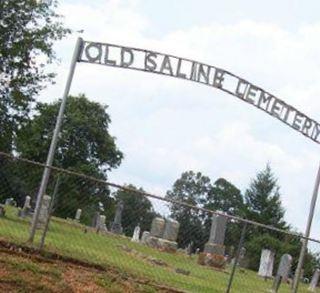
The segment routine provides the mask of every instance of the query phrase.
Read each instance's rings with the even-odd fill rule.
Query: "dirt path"
[[[46,254],[45,256],[37,251],[26,247],[17,246],[0,240],[0,292],[93,292],[124,292],[128,293],[143,292],[164,292],[171,293],[179,291],[156,284],[146,279],[138,279],[121,272],[114,268],[107,268],[96,265],[83,262],[73,259],[60,256],[56,254]]]

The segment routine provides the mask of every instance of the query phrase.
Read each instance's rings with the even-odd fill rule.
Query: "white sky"
[[[111,131],[124,154],[125,158],[120,168],[110,174],[110,179],[119,183],[132,183],[149,191],[164,194],[184,170],[200,171],[214,180],[222,176],[244,191],[253,176],[269,162],[279,181],[281,188],[281,198],[286,211],[286,220],[302,231],[306,223],[313,186],[320,157],[318,145],[261,111],[221,91],[189,82],[145,73],[80,63],[77,67],[71,94],[85,93],[90,99],[109,105],[109,112],[112,118]],[[82,37],[87,40],[115,43],[139,47],[190,58],[221,67],[245,78],[277,96],[316,120],[320,121],[320,84],[318,80],[320,73],[320,26],[319,11],[320,5],[318,1],[185,1],[144,1],[134,0],[130,1],[110,0],[80,1],[60,0],[59,12],[65,16],[65,23],[74,30],[84,30]],[[52,101],[62,94],[73,48],[77,34],[56,45],[57,54],[62,63],[56,69],[58,73],[57,84],[48,88],[40,96],[40,101]],[[320,209],[318,204],[311,236],[319,238]]]

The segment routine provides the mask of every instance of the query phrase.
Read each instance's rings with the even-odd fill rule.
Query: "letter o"
[[[94,63],[98,61],[100,62],[102,54],[102,45],[98,43],[90,43],[90,44],[86,46],[85,53],[86,57],[90,63],[91,62]],[[96,56],[92,56],[92,48],[98,50],[97,54]],[[91,49],[91,53],[90,51]]]

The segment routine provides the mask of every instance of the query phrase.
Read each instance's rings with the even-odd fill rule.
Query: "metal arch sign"
[[[320,124],[287,103],[248,81],[220,68],[192,60],[171,55],[148,50],[105,43],[82,41],[82,46],[77,61],[136,70],[164,75],[196,82],[219,89],[232,95],[256,107],[286,124],[315,142],[320,144]]]

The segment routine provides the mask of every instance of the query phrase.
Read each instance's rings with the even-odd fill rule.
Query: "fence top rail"
[[[20,161],[34,165],[40,166],[45,168],[49,168],[52,170],[74,176],[77,176],[87,180],[89,180],[112,187],[126,191],[132,192],[141,196],[144,196],[156,199],[170,203],[175,204],[193,209],[211,214],[219,215],[233,220],[238,221],[245,223],[250,224],[277,232],[282,233],[303,239],[315,242],[320,244],[320,240],[313,238],[307,237],[299,233],[281,229],[277,228],[273,226],[264,224],[254,221],[236,216],[230,215],[226,213],[192,205],[184,202],[166,198],[162,196],[139,190],[134,189],[123,185],[107,181],[90,176],[82,173],[53,166],[49,166],[43,163],[38,162],[31,160],[19,157],[0,151],[0,156],[8,158],[12,160]]]

